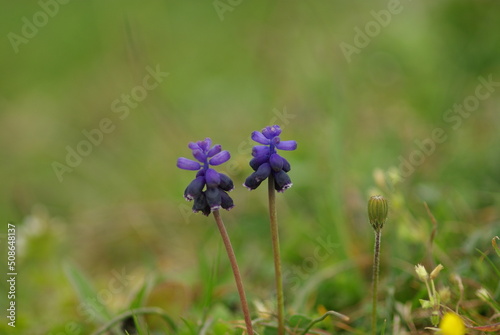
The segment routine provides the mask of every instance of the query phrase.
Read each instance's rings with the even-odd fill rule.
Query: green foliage
[[[68,278],[77,294],[79,298],[81,303],[88,304],[89,308],[95,313],[95,315],[100,322],[109,321],[111,317],[110,313],[104,305],[99,302],[96,298],[98,295],[97,291],[89,280],[72,262],[68,261],[64,266],[64,270]]]

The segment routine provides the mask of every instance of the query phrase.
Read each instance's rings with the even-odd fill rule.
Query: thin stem
[[[380,253],[381,230],[376,230],[375,233],[374,259],[373,268],[373,287],[372,292],[373,296],[372,315],[372,335],[376,335],[377,321],[377,309],[378,287],[379,275]]]
[[[429,298],[429,300],[432,304],[433,302],[433,294],[431,289],[429,285],[429,280],[427,277],[424,282],[426,286],[428,292]]]
[[[277,296],[278,320],[278,335],[285,335],[284,316],[284,304],[283,285],[281,267],[281,263],[279,239],[276,205],[276,197],[274,185],[274,178],[272,174],[268,177],[268,188],[269,206],[270,222],[273,252],[275,271],[275,277]]]
[[[433,298],[431,302],[433,305],[433,312],[431,318],[431,322],[432,320],[435,326],[439,323],[439,313],[440,301],[440,297],[436,290],[435,285],[433,279],[430,279],[432,292]]]
[[[243,284],[234,252],[234,251],[222,219],[218,210],[215,210],[212,212],[216,222],[225,246],[231,266],[235,280],[240,299],[245,321],[247,332],[249,335],[253,335],[253,330],[249,311]]]
[[[331,316],[335,316],[346,322],[350,320],[350,318],[340,313],[333,311],[327,311],[325,314],[318,318],[311,321],[303,331],[301,334],[302,335],[307,335],[308,331],[317,323],[323,321],[326,317]]]
[[[440,302],[439,297],[439,295],[437,293],[433,279],[430,280],[431,284],[432,294],[434,298],[434,303],[435,307],[439,307]]]

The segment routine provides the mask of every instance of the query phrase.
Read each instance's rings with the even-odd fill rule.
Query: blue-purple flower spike
[[[291,170],[289,162],[278,154],[276,149],[289,151],[297,149],[297,142],[292,140],[286,141],[280,141],[281,128],[277,125],[265,127],[261,132],[255,131],[251,134],[250,138],[261,145],[254,146],[252,150],[253,159],[250,161],[250,165],[255,172],[250,175],[245,181],[244,186],[251,190],[255,189],[266,179],[272,174],[274,178],[274,187],[279,192],[283,192],[293,185],[287,173]]]
[[[215,145],[211,147],[211,139],[207,137],[204,141],[192,142],[187,146],[192,150],[193,156],[197,161],[182,157],[177,159],[177,167],[187,170],[197,171],[196,178],[189,184],[184,193],[184,198],[189,201],[195,200],[192,208],[194,213],[201,212],[207,216],[214,210],[221,208],[229,210],[234,206],[233,201],[227,193],[232,190],[234,186],[232,180],[225,174],[219,173],[209,166],[216,166],[224,163],[230,159],[230,155],[228,151],[223,151],[220,145]]]

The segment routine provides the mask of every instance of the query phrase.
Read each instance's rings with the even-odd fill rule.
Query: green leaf
[[[177,333],[177,327],[169,315],[165,313],[162,309],[155,307],[146,307],[127,311],[115,317],[97,329],[92,335],[101,335],[110,331],[113,327],[122,322],[129,317],[133,317],[137,325],[138,324],[136,320],[138,320],[136,316],[139,315],[149,314],[150,315],[156,315],[162,318],[170,327],[173,333]],[[140,335],[146,335],[142,329],[138,328]],[[188,322],[184,319],[182,319],[185,323],[189,326]],[[147,333],[149,334],[149,330],[150,329],[146,328]],[[196,331],[194,331],[190,334],[196,334]]]
[[[231,331],[231,327],[227,324],[224,322],[220,321],[216,323],[215,323],[212,330],[214,335],[225,335],[230,333]]]
[[[64,272],[78,295],[80,302],[78,309],[80,310],[91,319],[95,321],[104,322],[111,320],[111,315],[104,305],[99,301],[98,294],[88,278],[85,275],[76,265],[68,261],[63,266]]]
[[[265,326],[264,330],[263,335],[278,335],[278,330],[276,326]]]
[[[480,250],[476,248],[476,252],[477,250],[491,266],[496,273],[499,278],[500,276],[500,269],[498,269],[491,259],[483,252]]]
[[[196,325],[191,321],[182,317],[181,318],[181,319],[185,325],[186,325],[188,329],[188,333],[192,335],[196,335],[198,334]]]
[[[497,240],[500,240],[500,237],[496,236],[492,239],[492,245],[495,251],[500,258],[500,248],[497,244]]]
[[[145,280],[143,284],[140,288],[135,294],[130,304],[128,309],[136,309],[142,307],[143,307],[145,301],[150,292],[152,284],[151,286],[151,280]]]
[[[381,335],[385,335],[385,332],[387,324],[387,320],[385,318],[384,320],[381,331]]]
[[[420,302],[423,309],[427,309],[432,307],[432,305],[430,301],[422,299],[419,299]]]
[[[311,324],[312,319],[304,315],[297,314],[292,316],[291,316],[289,320],[288,321],[288,325],[293,328],[302,328],[306,327],[310,322]]]

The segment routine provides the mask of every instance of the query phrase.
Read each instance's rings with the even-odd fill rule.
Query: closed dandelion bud
[[[375,231],[379,232],[383,227],[384,224],[387,219],[388,213],[388,204],[386,199],[380,195],[373,196],[369,199],[368,206],[368,215],[370,223]]]
[[[440,264],[431,272],[430,276],[431,280],[433,280],[438,276],[440,272],[444,267],[444,266]]]

